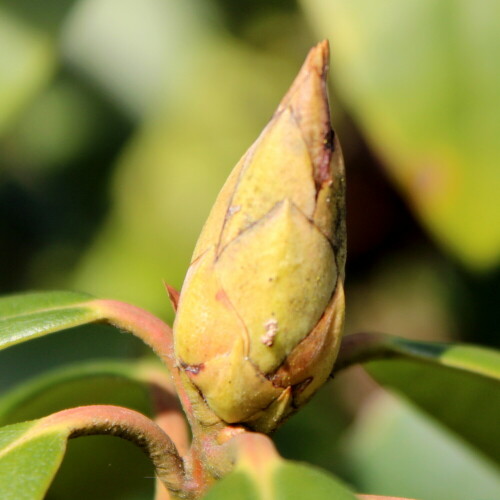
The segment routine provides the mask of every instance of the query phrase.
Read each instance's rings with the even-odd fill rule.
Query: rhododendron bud
[[[174,326],[175,355],[185,379],[195,386],[213,413],[226,423],[244,423],[254,429],[267,432],[307,400],[328,378],[338,351],[344,315],[343,279],[345,259],[345,183],[343,162],[340,146],[331,128],[326,83],[328,60],[328,43],[323,42],[311,50],[300,72],[269,123],[232,172],[221,191],[200,236],[182,289]]]

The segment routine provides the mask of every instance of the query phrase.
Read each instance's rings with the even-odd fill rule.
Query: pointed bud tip
[[[310,50],[303,66],[302,70],[306,70],[310,71],[314,69],[316,71],[324,78],[326,78],[327,71],[328,69],[330,52],[329,47],[329,42],[325,39]]]
[[[329,64],[329,42],[325,39],[310,50],[300,70],[288,91],[280,102],[277,112],[281,112],[285,108],[290,105],[296,93],[305,83],[311,75],[316,75],[320,81],[325,82],[327,77]],[[319,97],[326,100],[326,95],[315,95]],[[314,86],[309,89],[309,93],[313,90]]]
[[[313,164],[314,178],[317,189],[321,187],[323,183],[330,180],[332,175],[330,163],[333,149],[327,86],[326,82],[329,63],[329,44],[328,40],[323,40],[310,50],[295,80],[278,107],[277,114],[289,107],[305,141]]]

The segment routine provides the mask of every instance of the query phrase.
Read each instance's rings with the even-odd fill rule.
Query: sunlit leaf
[[[38,418],[66,408],[91,404],[111,404],[129,408],[150,416],[154,414],[153,399],[158,396],[158,380],[169,381],[164,368],[149,361],[118,362],[107,361],[85,363],[58,369],[23,384],[0,398],[0,425]],[[100,437],[70,442],[60,471],[50,488],[50,494],[57,498],[71,498],[75,500],[86,500],[96,495],[105,494],[107,499],[123,500],[128,494],[132,498],[152,498],[153,480],[143,480],[154,475],[151,463],[141,452],[122,440],[111,440]],[[93,477],[92,482],[84,481],[84,477]]]
[[[36,292],[26,294],[12,295],[0,299],[0,350],[19,343],[31,340],[38,337],[74,327],[94,322],[106,322],[116,327],[129,332],[140,338],[148,345],[169,365],[171,359],[164,355],[171,347],[171,328],[158,318],[146,311],[126,303],[110,300],[93,299],[88,295],[71,292]]]
[[[204,500],[260,500],[262,498],[252,480],[248,475],[241,471],[235,471],[227,476],[216,484],[204,497]]]
[[[61,463],[66,446],[68,431],[63,428],[46,428],[42,430],[37,429],[36,421],[32,421],[0,428],[0,491],[4,500],[34,500],[43,499],[47,490]]]
[[[54,332],[92,322],[98,319],[98,314],[85,304],[92,299],[89,295],[71,292],[37,292],[8,296],[0,298],[0,350],[16,344]]]
[[[333,476],[313,467],[302,464],[290,462],[284,462],[275,472],[274,476],[275,500],[299,500],[303,499],[318,500],[355,500],[356,498],[349,489]]]
[[[238,469],[217,483],[204,498],[208,500],[331,500],[356,500],[355,495],[335,477],[314,467],[292,462],[280,460],[278,465],[274,465],[271,471],[263,471],[257,476],[245,468]]]
[[[389,174],[404,194],[424,224],[442,245],[469,265],[481,268],[496,265],[500,256],[500,211],[498,207],[498,193],[500,189],[500,150],[498,146],[498,120],[500,105],[500,30],[498,26],[500,3],[495,0],[476,2],[441,2],[433,0],[383,0],[376,2],[369,0],[302,0],[302,5],[321,37],[329,37],[332,43],[332,78],[342,99],[355,116],[374,149],[382,158]]]

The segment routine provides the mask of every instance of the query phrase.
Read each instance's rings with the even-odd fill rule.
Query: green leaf
[[[283,462],[281,466],[276,470],[274,476],[275,500],[300,500],[304,499],[317,500],[356,500],[355,495],[344,485],[333,476],[313,467],[291,462]]]
[[[420,342],[397,338],[383,337],[385,355],[394,357],[381,360],[368,362],[365,368],[377,381],[402,393],[494,460],[500,463],[500,425],[500,352],[480,347],[452,344]]]
[[[0,350],[10,346],[48,334],[77,326],[99,321],[108,323],[116,327],[134,334],[153,349],[156,353],[167,365],[172,367],[173,362],[169,356],[164,355],[172,349],[172,333],[170,327],[158,318],[143,310],[129,304],[113,300],[103,300],[93,299],[89,295],[71,292],[38,292],[11,296],[0,299]]]
[[[74,366],[58,369],[29,381],[16,388],[0,398],[0,425],[5,425],[21,421],[35,419],[66,408],[94,404],[110,404],[127,407],[151,416],[153,413],[151,397],[151,390],[147,379],[149,374],[153,373],[168,380],[168,373],[157,364],[149,362],[123,362],[107,361],[101,362],[82,363]]]
[[[71,292],[35,292],[8,296],[0,299],[0,349],[4,349],[13,345],[54,332],[96,321],[99,317],[98,313],[85,304],[93,298],[89,295]]]
[[[66,446],[68,430],[59,428],[38,428],[36,421],[32,421],[0,428],[0,489],[3,500],[42,500],[61,463]]]
[[[29,381],[16,388],[0,399],[0,425],[38,418],[65,408],[94,404],[110,404],[130,408],[149,416],[153,416],[153,394],[158,395],[158,382],[169,380],[166,370],[158,363],[146,361],[120,362],[106,361],[80,364],[55,370],[47,374]],[[122,440],[94,437],[82,440],[73,440],[69,443],[61,468],[49,491],[49,497],[82,500],[106,494],[106,499],[152,498],[153,481],[143,479],[155,476],[152,465],[145,455],[129,443]],[[88,476],[93,478],[92,482],[84,481]]]
[[[247,466],[238,468],[216,484],[203,499],[207,500],[352,500],[356,500],[355,495],[345,486],[332,475],[310,466],[289,461],[280,460],[270,466],[270,470],[258,471],[248,470]]]
[[[249,476],[242,471],[235,471],[216,483],[204,497],[204,500],[259,500],[263,498],[259,493],[257,487]]]
[[[356,484],[359,489],[374,494],[426,500],[470,500],[474,499],[493,500],[500,498],[500,474],[497,466],[427,414],[403,399],[383,391],[379,391],[364,404],[358,417],[343,441],[346,452],[344,459],[352,471],[356,471]]]
[[[500,150],[498,146],[498,117],[500,106],[500,30],[498,25],[500,2],[493,0],[477,2],[443,2],[432,0],[383,0],[376,2],[369,0],[302,0],[302,4],[320,37],[328,37],[332,43],[332,76],[340,97],[356,118],[374,149],[382,159],[389,175],[404,194],[423,223],[441,244],[471,266],[483,268],[497,264],[500,257],[500,211],[498,207],[498,194],[500,187]]]
[[[42,498],[59,467],[69,438],[94,435],[111,435],[130,441],[145,452],[158,471],[163,481],[177,491],[182,487],[184,479],[181,461],[170,438],[149,418],[133,410],[111,405],[95,405],[66,409],[37,420],[0,428],[0,491],[10,499],[19,498],[34,500]],[[105,480],[102,486],[102,492],[109,490]],[[79,476],[88,481],[88,476],[81,476],[81,470],[77,469]],[[30,487],[23,493],[23,485]]]

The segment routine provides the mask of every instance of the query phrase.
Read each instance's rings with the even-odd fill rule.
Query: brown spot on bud
[[[198,375],[205,367],[204,363],[190,365],[185,363],[180,362],[182,369],[190,374],[194,375]]]

